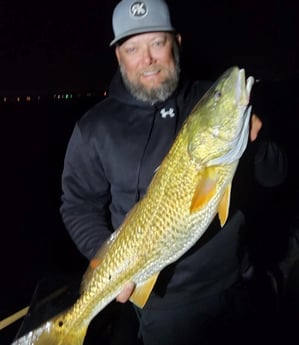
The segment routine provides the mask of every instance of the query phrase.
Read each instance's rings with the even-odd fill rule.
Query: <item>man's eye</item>
[[[134,52],[136,49],[133,47],[129,47],[125,49],[126,53],[130,54]]]
[[[164,42],[162,41],[155,41],[154,43],[154,47],[155,46],[159,47],[164,45]]]

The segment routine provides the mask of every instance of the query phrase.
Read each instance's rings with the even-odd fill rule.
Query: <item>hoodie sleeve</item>
[[[62,176],[62,205],[60,209],[65,226],[75,244],[79,250],[88,260],[92,259],[103,242],[111,235],[112,229],[109,219],[110,186],[105,176],[104,170],[95,149],[92,144],[84,140],[78,124],[76,124],[69,142],[65,156],[64,165]]]
[[[283,149],[282,149],[273,141],[269,141],[263,140],[259,143],[254,160],[254,170],[255,176],[259,184],[264,187],[272,187],[277,186],[283,183],[287,176],[288,167],[287,160],[287,156]]]

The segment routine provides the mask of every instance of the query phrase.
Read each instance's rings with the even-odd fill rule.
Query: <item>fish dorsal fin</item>
[[[190,211],[191,213],[195,213],[207,203],[208,203],[215,194],[217,182],[217,178],[218,176],[216,172],[216,168],[210,167],[205,169],[203,173],[201,173],[201,177],[199,183],[196,188],[191,204]]]
[[[109,240],[105,242],[104,243],[101,247],[96,254],[93,259],[91,259],[88,267],[84,274],[81,282],[80,291],[82,292],[85,288],[88,283],[92,277],[94,271],[101,263],[104,257],[108,250],[110,242],[110,240]]]
[[[137,285],[133,293],[130,298],[130,301],[140,308],[144,308],[143,307],[147,301],[152,290],[155,284],[159,274],[159,272],[152,276],[143,283],[139,285]]]
[[[111,242],[111,237],[106,241],[105,241],[97,252],[93,259],[90,262],[90,267],[95,269],[95,268],[99,266],[99,265],[103,260],[104,257],[109,249],[110,246],[112,241]]]
[[[226,188],[223,195],[218,207],[218,214],[221,226],[222,228],[224,225],[228,217],[230,203],[231,187],[231,182]]]

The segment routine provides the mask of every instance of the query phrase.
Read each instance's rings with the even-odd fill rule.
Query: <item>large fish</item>
[[[249,99],[253,81],[252,77],[246,79],[244,70],[233,66],[223,74],[199,101],[185,122],[170,150],[157,171],[143,199],[131,210],[118,230],[114,232],[97,255],[93,263],[98,263],[87,269],[81,295],[72,307],[15,341],[13,345],[82,345],[88,326],[92,319],[119,294],[127,281],[132,281],[137,285],[130,300],[140,307],[144,306],[161,270],[179,258],[195,244],[218,213],[222,227],[228,216],[232,180],[240,158],[246,148],[249,134],[249,124],[250,112]]]

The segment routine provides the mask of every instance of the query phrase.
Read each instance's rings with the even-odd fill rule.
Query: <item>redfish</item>
[[[128,281],[134,282],[136,287],[130,300],[142,308],[146,302],[161,270],[178,259],[194,245],[206,230],[214,218],[218,214],[222,227],[228,218],[232,182],[239,160],[247,146],[251,108],[249,104],[250,93],[254,81],[252,76],[246,79],[244,70],[233,66],[221,76],[198,102],[184,123],[171,148],[156,172],[146,194],[133,208],[126,217],[122,224],[111,236],[97,254],[94,260],[97,264],[87,270],[84,277],[81,294],[72,307],[51,319],[32,331],[15,341],[12,345],[82,345],[91,320],[117,296]]]

